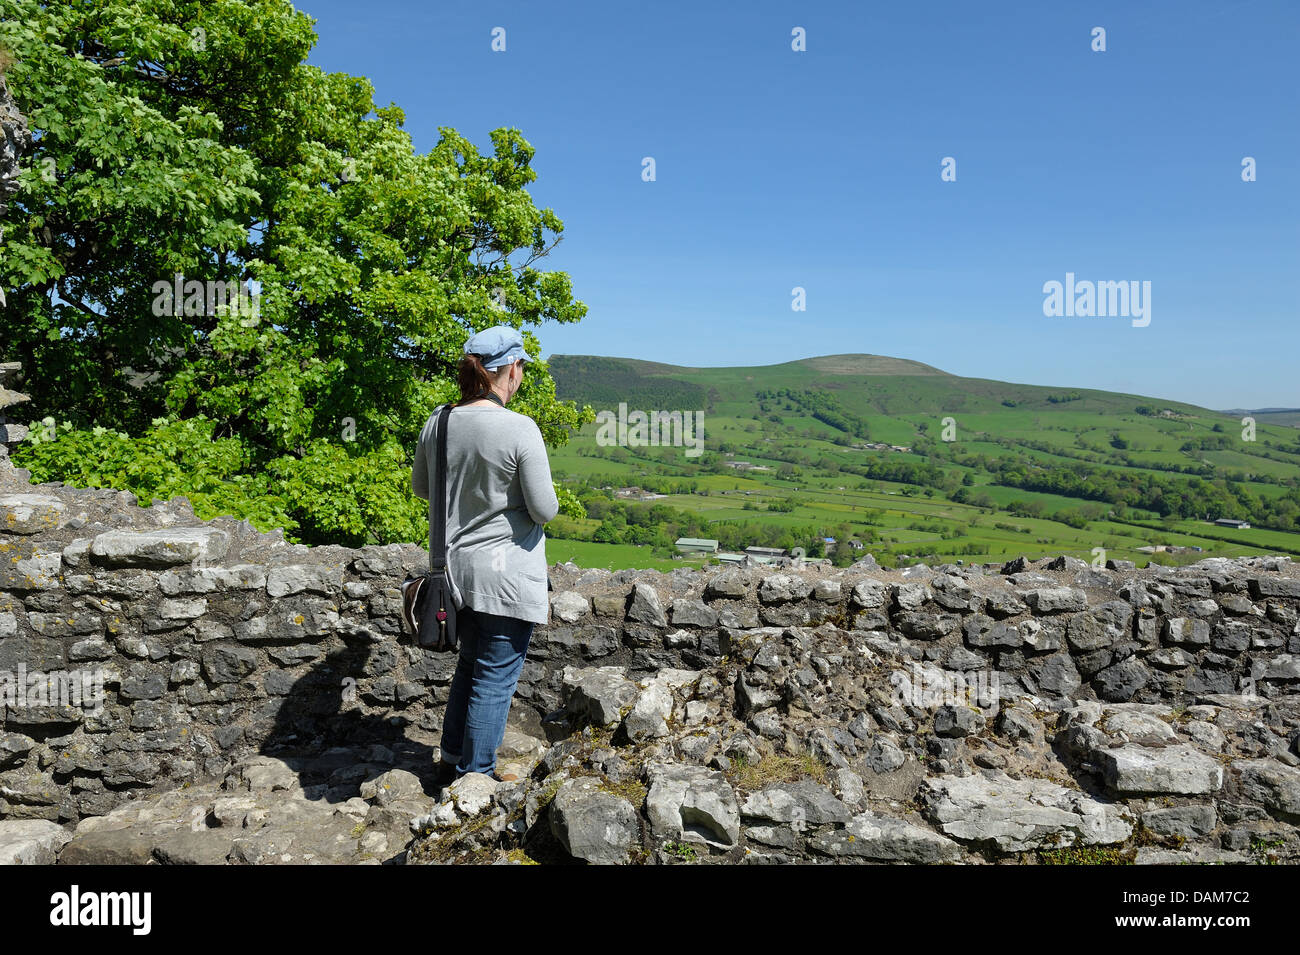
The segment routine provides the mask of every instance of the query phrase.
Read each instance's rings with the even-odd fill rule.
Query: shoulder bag
[[[446,518],[448,507],[446,485],[447,461],[447,428],[452,405],[448,402],[439,415],[436,444],[437,466],[434,495],[433,520],[430,527],[431,567],[424,575],[409,575],[401,585],[403,617],[408,629],[422,647],[436,651],[457,651],[456,612],[449,579],[446,546]]]

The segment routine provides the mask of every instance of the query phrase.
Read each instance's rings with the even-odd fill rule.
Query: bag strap
[[[448,505],[446,484],[447,462],[447,428],[452,405],[448,402],[440,413],[437,430],[436,449],[437,461],[435,485],[435,500],[438,506],[433,508],[434,518],[430,539],[431,553],[431,569],[437,571],[445,571],[447,567],[446,528]]]

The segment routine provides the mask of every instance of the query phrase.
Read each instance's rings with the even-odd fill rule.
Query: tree
[[[131,446],[184,420],[232,442],[218,486],[207,489],[206,509],[250,517],[265,507],[239,479],[267,474],[299,539],[347,543],[423,539],[425,505],[408,492],[410,457],[420,429],[433,406],[455,395],[454,368],[468,335],[490,325],[520,327],[531,356],[540,351],[530,325],[578,322],[586,312],[565,273],[542,271],[536,265],[558,242],[564,225],[551,209],[536,209],[525,188],[534,181],[533,150],[517,129],[494,130],[490,156],[448,127],[428,155],[415,153],[397,106],[377,107],[367,79],[322,71],[304,61],[315,41],[310,19],[283,0],[206,3],[199,0],[8,0],[0,25],[0,45],[13,53],[9,85],[38,138],[20,192],[0,219],[5,236],[0,281],[9,293],[0,358],[24,363],[37,417],[56,414],[73,425],[63,452],[44,442],[24,452],[38,480],[77,478],[76,454],[92,425],[111,423]],[[560,444],[594,413],[557,400],[549,369],[540,360],[530,366],[512,408],[533,417],[549,444]],[[156,491],[187,494],[185,475]],[[574,497],[563,492],[566,513],[582,514]]]

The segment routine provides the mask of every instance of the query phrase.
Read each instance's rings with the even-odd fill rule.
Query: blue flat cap
[[[474,354],[479,356],[485,369],[493,370],[518,360],[531,361],[525,350],[522,336],[518,330],[509,326],[499,325],[478,332],[469,338],[464,347],[465,354]]]

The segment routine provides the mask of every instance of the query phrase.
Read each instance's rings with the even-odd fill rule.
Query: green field
[[[810,547],[817,538],[861,539],[867,550],[832,554],[840,563],[869,551],[885,564],[923,559],[982,562],[1057,554],[1177,562],[1207,557],[1300,551],[1300,432],[1286,425],[1258,422],[1254,441],[1244,440],[1239,418],[1193,406],[1140,396],[1070,388],[1052,388],[956,377],[917,362],[849,354],[761,367],[700,369],[594,356],[551,356],[558,396],[603,411],[704,411],[704,454],[687,455],[689,443],[666,435],[660,446],[597,441],[598,424],[589,424],[549,455],[555,477],[585,495],[590,520],[548,527],[549,544],[614,548],[573,554],[576,561],[594,566],[650,566],[649,547],[619,542],[658,529],[658,560],[677,566],[669,545],[676,536],[731,537],[743,547],[742,528]],[[666,495],[640,504],[612,497],[624,485],[660,491]],[[1246,519],[1256,526],[1238,533],[1205,521],[1220,516]],[[1190,554],[1145,554],[1137,548],[1155,545],[1202,548]],[[767,471],[733,469],[728,461],[767,466]],[[864,447],[872,443],[904,446],[906,451]],[[644,517],[656,505],[662,513],[654,520]]]
[[[639,568],[657,569],[667,571],[679,566],[702,566],[708,562],[705,558],[687,559],[669,559],[653,557],[644,546],[620,544],[611,544],[573,540],[547,538],[546,545],[547,561],[551,564],[571,561],[584,568],[604,568],[612,570]]]

